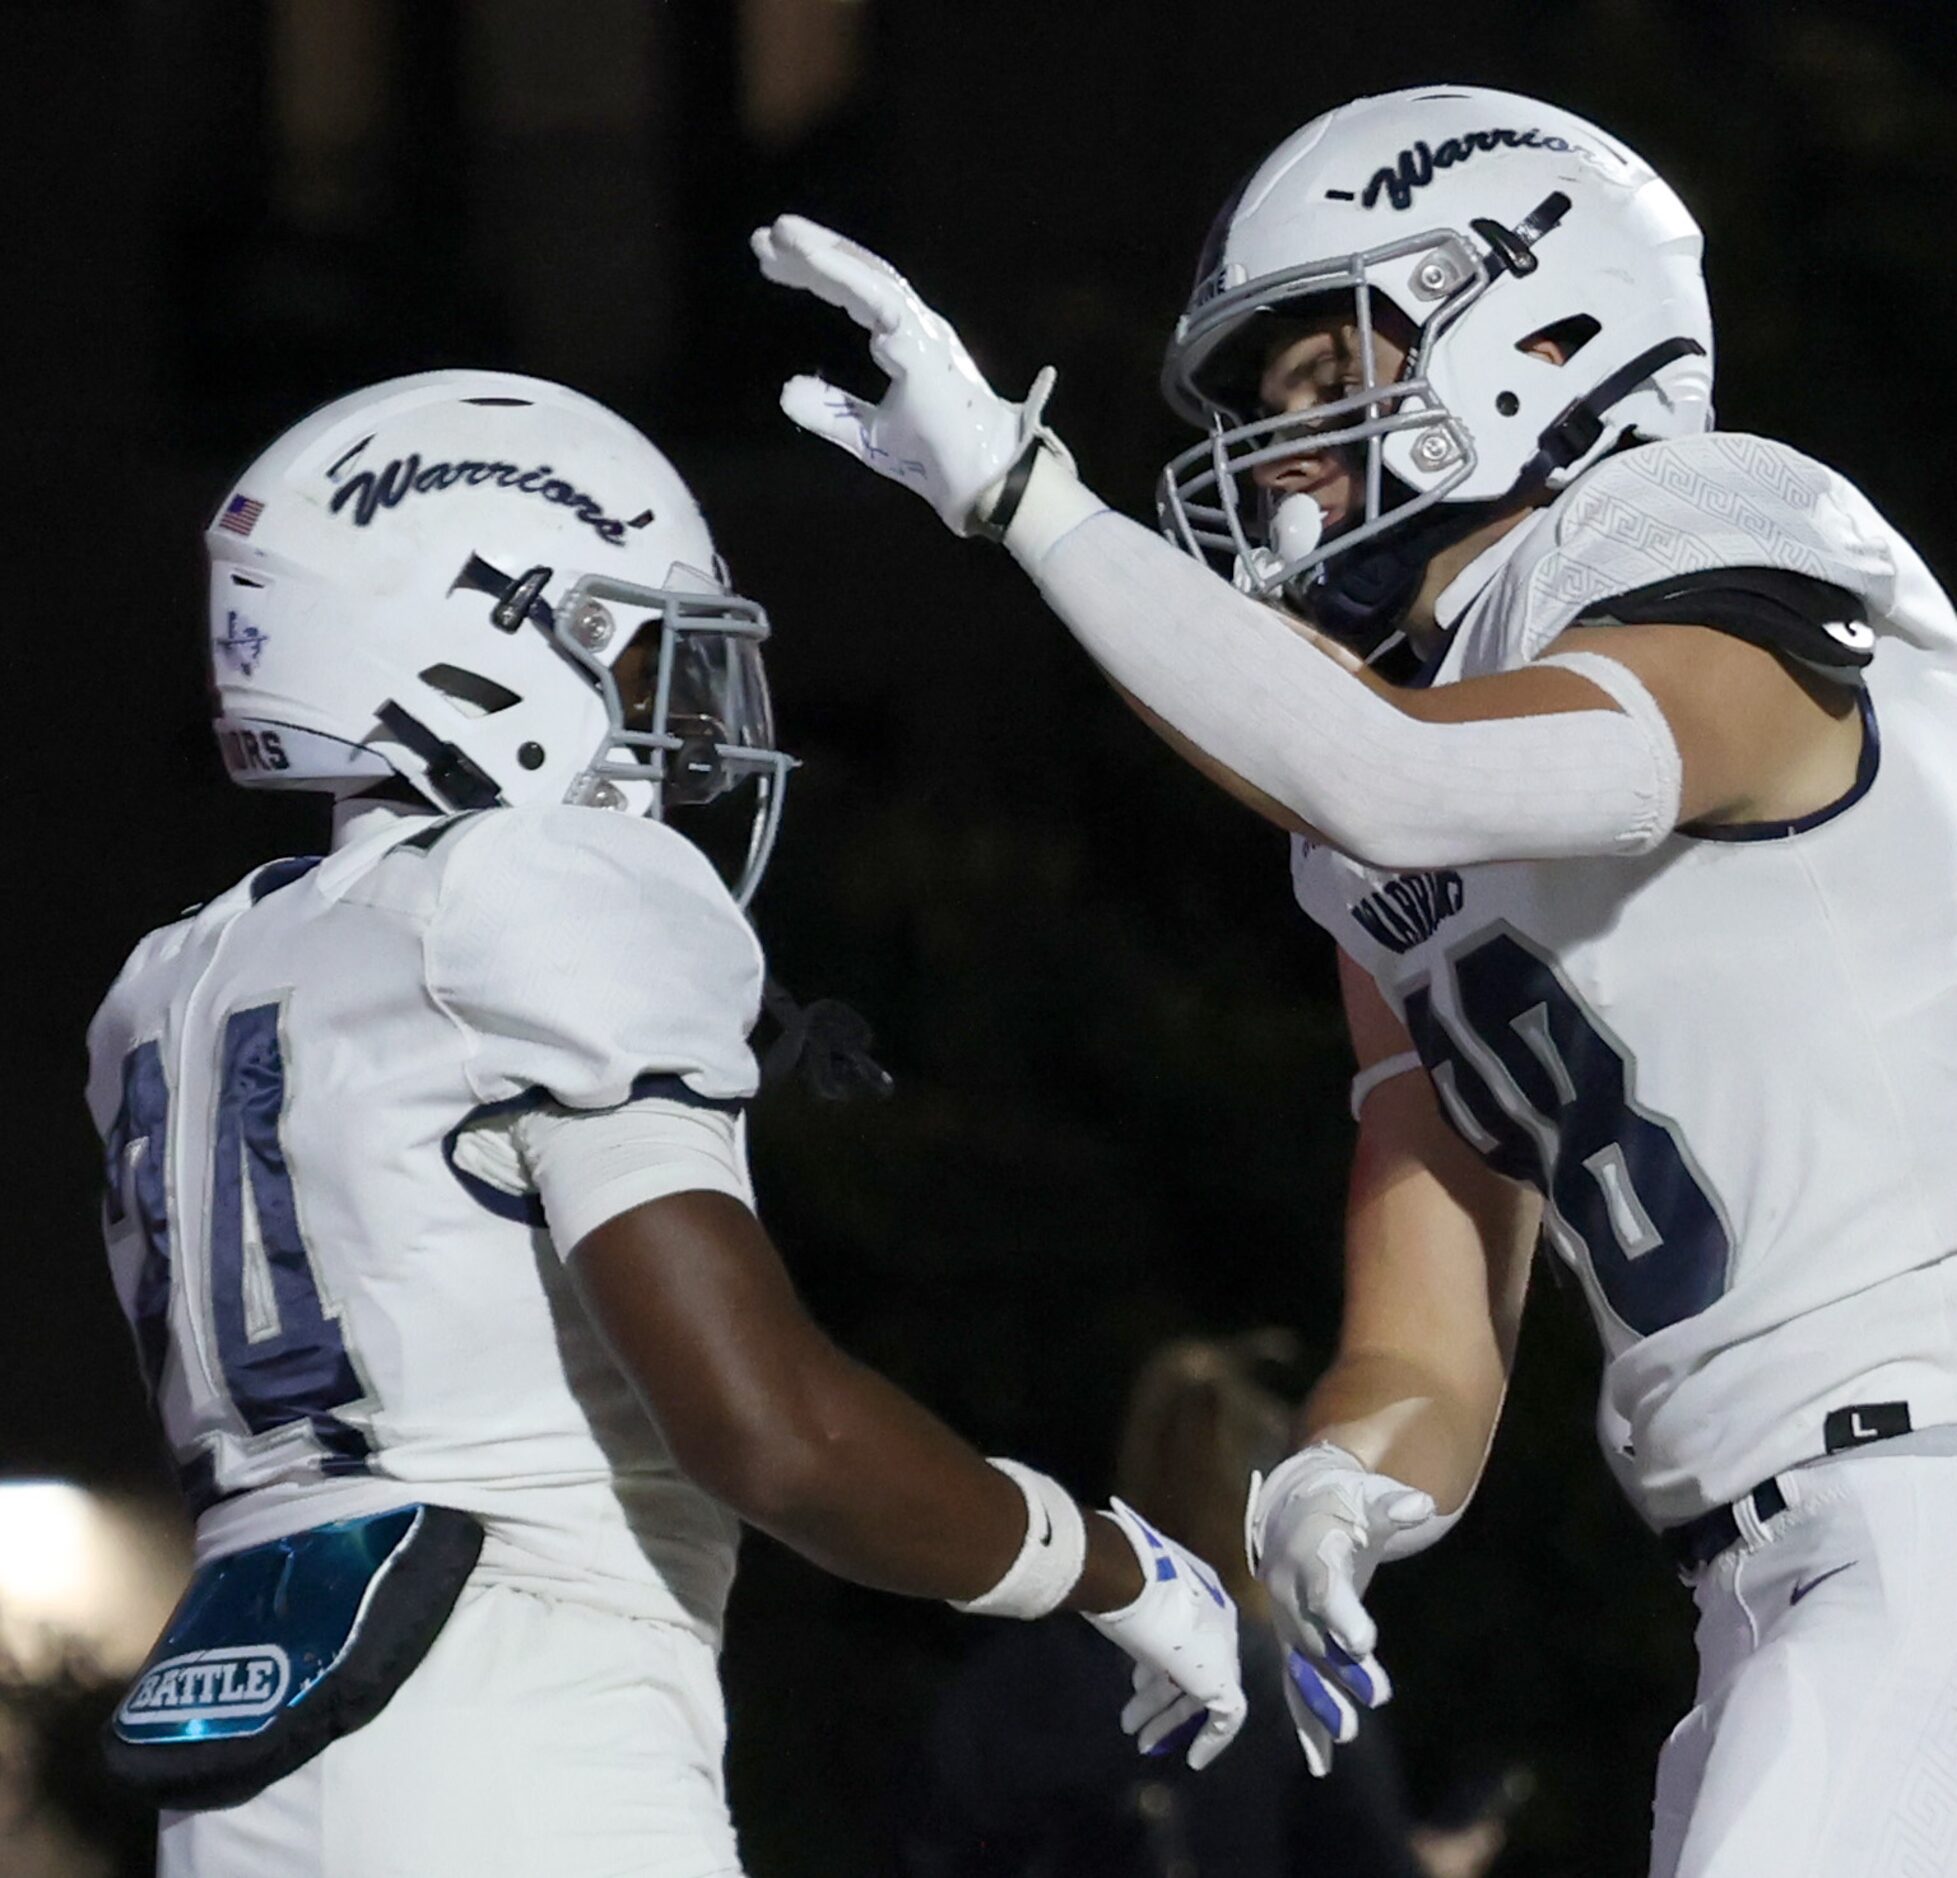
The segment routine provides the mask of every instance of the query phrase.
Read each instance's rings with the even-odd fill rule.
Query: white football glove
[[[1272,1596],[1274,1623],[1286,1655],[1285,1697],[1311,1772],[1322,1777],[1329,1769],[1333,1745],[1349,1742],[1358,1730],[1358,1708],[1378,1708],[1391,1698],[1391,1681],[1375,1656],[1377,1628],[1360,1600],[1390,1543],[1438,1517],[1428,1494],[1384,1475],[1369,1472],[1349,1452],[1327,1443],[1316,1443],[1289,1457],[1267,1480],[1253,1472],[1246,1512],[1246,1550],[1250,1565]]]
[[[1195,1770],[1206,1766],[1232,1741],[1243,1724],[1247,1706],[1241,1682],[1235,1603],[1208,1566],[1174,1541],[1164,1537],[1118,1498],[1107,1514],[1119,1524],[1134,1549],[1144,1577],[1144,1588],[1133,1603],[1114,1612],[1082,1614],[1135,1660],[1134,1693],[1122,1710],[1121,1725],[1145,1755],[1168,1754],[1188,1741],[1187,1764]]]
[[[968,535],[990,509],[995,487],[1038,438],[1071,466],[1071,459],[1042,421],[1055,376],[1051,367],[1040,372],[1023,404],[1014,404],[993,392],[950,325],[922,301],[903,275],[873,252],[805,218],[785,214],[751,236],[751,245],[768,280],[810,292],[847,313],[871,334],[870,355],[891,381],[880,403],[870,403],[813,376],[794,376],[782,387],[781,408],[795,424],[837,445],[879,473],[921,493],[955,534]]]

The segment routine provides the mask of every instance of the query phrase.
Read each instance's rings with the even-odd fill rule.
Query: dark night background
[[[786,742],[806,760],[757,918],[782,978],[864,1009],[900,1084],[890,1104],[831,1111],[784,1092],[756,1121],[763,1206],[817,1315],[977,1441],[1104,1492],[1116,1413],[1138,1361],[1168,1333],[1292,1323],[1316,1360],[1334,1328],[1347,1075],[1327,947],[1289,903],[1282,840],[1210,790],[1131,721],[1003,556],[950,538],[923,506],[792,431],[773,406],[780,378],[811,366],[868,388],[855,329],[754,276],[745,232],[785,206],[830,219],[895,257],[1006,389],[1057,363],[1055,421],[1102,492],[1137,513],[1182,432],[1154,395],[1155,369],[1210,215],[1233,181],[1294,125],[1353,94],[1451,78],[1541,93],[1602,121],[1666,173],[1707,228],[1723,422],[1783,436],[1858,479],[1946,576],[1957,570],[1950,512],[1953,50],[1949,5],[1691,0],[1305,7],[1273,0],[1123,7],[1072,0],[179,0],[5,0],[5,542],[14,790],[8,1043],[16,1165],[0,1263],[0,1472],[154,1487],[161,1469],[95,1234],[96,1148],[80,1101],[85,1021],[132,940],[269,855],[318,845],[313,809],[228,789],[203,725],[201,528],[237,465],[312,404],[367,380],[441,364],[486,364],[566,379],[639,421],[690,477],[741,584],[775,615],[771,668]],[[1573,1298],[1540,1286],[1487,1484],[1459,1534],[1375,1589],[1414,1791],[1429,1800],[1472,1763],[1519,1758],[1540,1776],[1502,1873],[1641,1873],[1653,1756],[1690,1692],[1690,1606],[1593,1457],[1594,1339]],[[872,1871],[909,1744],[976,1625],[834,1584],[765,1542],[750,1542],[727,1653],[735,1806],[756,1878]]]

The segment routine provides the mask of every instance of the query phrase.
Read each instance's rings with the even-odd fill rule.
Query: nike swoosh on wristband
[[[1042,1513],[1045,1528],[1039,1541],[1040,1546],[1047,1546],[1051,1544],[1054,1536],[1054,1532],[1050,1512],[1043,1508]]]
[[[1860,1561],[1850,1561],[1845,1564],[1834,1568],[1803,1584],[1797,1583],[1790,1592],[1789,1603],[1790,1607],[1797,1604],[1820,1585],[1850,1569]]]

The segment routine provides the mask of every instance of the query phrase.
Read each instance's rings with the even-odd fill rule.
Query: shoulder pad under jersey
[[[1463,625],[1472,641],[1459,665],[1462,675],[1511,668],[1537,658],[1560,633],[1587,615],[1609,613],[1608,601],[1704,572],[1723,569],[1776,569],[1844,590],[1870,615],[1882,612],[1897,579],[1892,536],[1863,496],[1840,475],[1778,442],[1742,434],[1714,432],[1637,446],[1606,459],[1562,494],[1519,553],[1505,565]]]
[[[764,965],[756,936],[704,854],[661,823],[608,810],[554,805],[488,811],[459,822],[430,852],[442,875],[427,929],[426,966],[430,992],[472,1036],[469,1079],[480,1102],[496,1103],[542,1091],[568,1107],[599,1108],[626,1101],[640,1083],[678,1076],[695,1094],[718,1100],[742,1100],[754,1092],[757,1070],[746,1039],[758,1013]]]

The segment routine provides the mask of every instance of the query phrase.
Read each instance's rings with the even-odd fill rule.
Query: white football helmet
[[[1582,118],[1524,97],[1478,87],[1434,87],[1357,100],[1314,120],[1283,142],[1226,202],[1206,243],[1192,295],[1167,352],[1162,383],[1170,404],[1209,434],[1164,469],[1158,498],[1165,533],[1266,599],[1288,591],[1336,630],[1375,630],[1405,605],[1428,559],[1498,510],[1564,484],[1630,435],[1656,440],[1711,426],[1712,331],[1701,266],[1702,234],[1676,195],[1641,159]],[[1352,395],[1291,416],[1264,414],[1254,401],[1268,314],[1306,314],[1335,295],[1354,310],[1362,381]],[[1255,487],[1247,471],[1303,452],[1345,451],[1365,503],[1322,541],[1318,506],[1305,494],[1280,500]],[[1383,299],[1415,333],[1402,374],[1389,385],[1375,376],[1372,337]],[[1561,366],[1524,349],[1545,335],[1563,343]]]
[[[243,785],[356,794],[392,776],[443,810],[559,800],[664,817],[671,807],[708,802],[751,780],[756,802],[735,896],[747,904],[775,841],[790,758],[777,749],[760,647],[770,628],[761,607],[733,593],[694,498],[669,461],[635,428],[597,402],[551,382],[502,373],[447,369],[389,381],[329,403],[286,432],[245,470],[210,523],[211,649],[220,744],[232,779]]]

